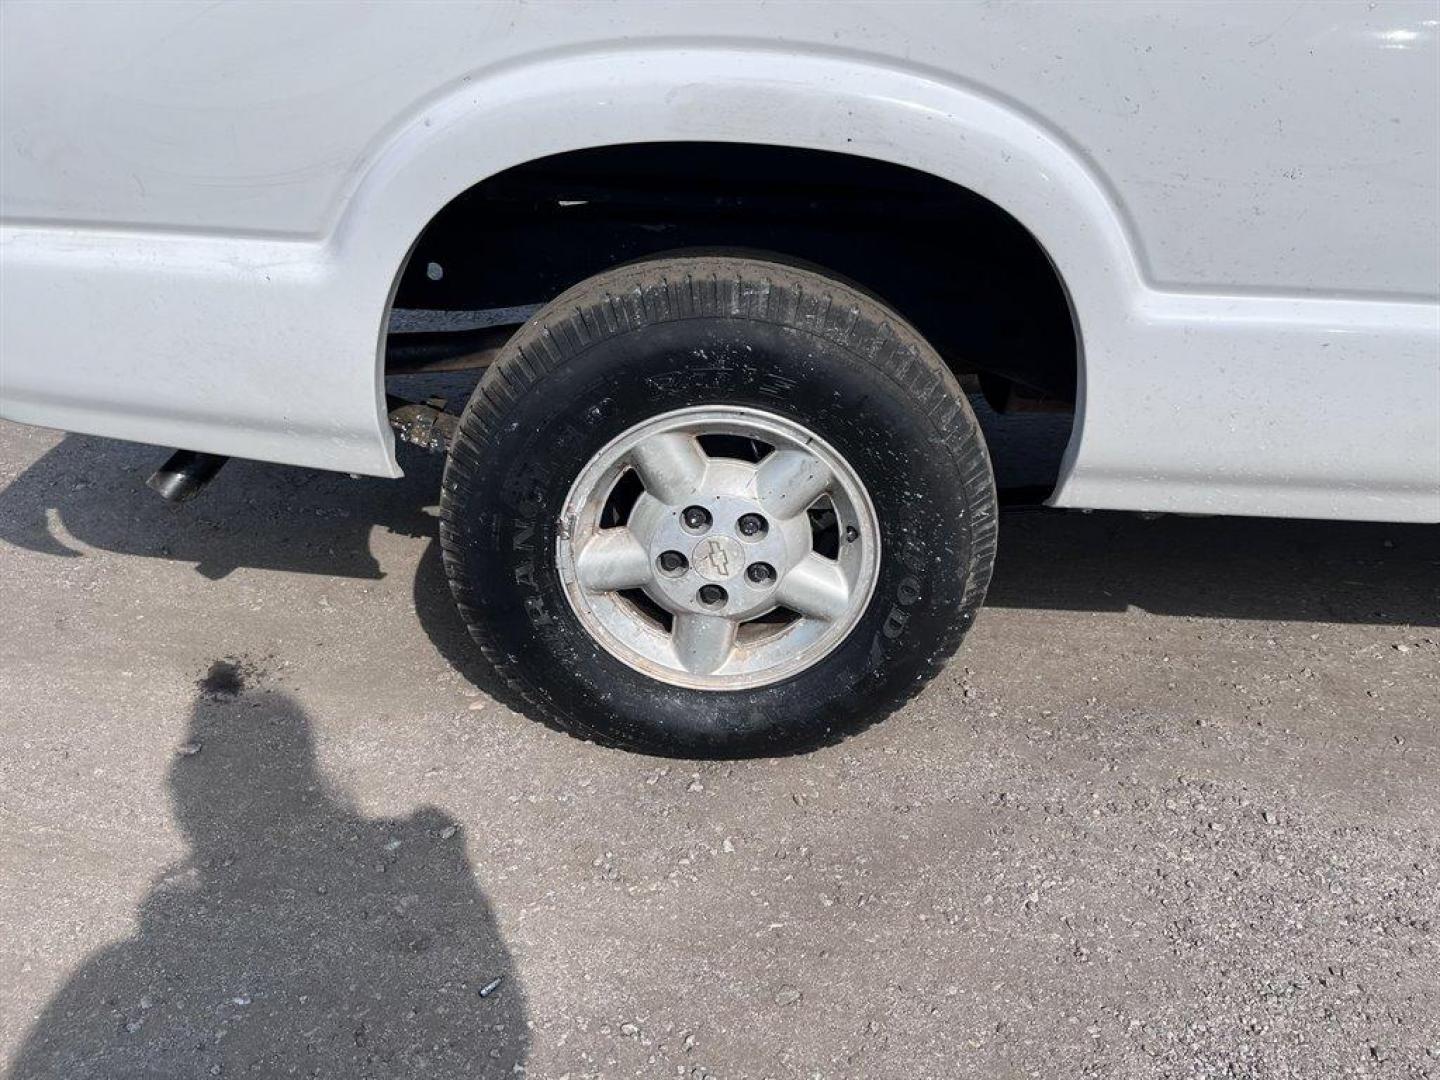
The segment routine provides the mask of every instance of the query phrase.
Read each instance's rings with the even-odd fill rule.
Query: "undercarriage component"
[[[431,452],[445,453],[458,427],[459,417],[444,411],[446,401],[442,398],[430,398],[422,403],[409,402],[390,395],[387,399],[389,423],[401,441],[418,446]]]
[[[388,375],[460,371],[485,367],[494,361],[500,349],[519,327],[512,325],[501,325],[468,330],[417,332],[392,332],[387,336],[385,348],[385,370]]]
[[[147,481],[147,486],[168,501],[178,503],[187,501],[199,494],[230,458],[229,457],[178,449]]]

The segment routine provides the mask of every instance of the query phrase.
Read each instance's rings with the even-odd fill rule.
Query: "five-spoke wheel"
[[[680,685],[713,689],[755,687],[782,679],[822,657],[846,635],[871,596],[879,562],[879,532],[873,506],[854,470],[817,435],[790,419],[747,407],[715,406],[675,410],[636,426],[604,446],[580,473],[563,506],[557,558],[567,597],[584,626],[616,657],[654,678]]]

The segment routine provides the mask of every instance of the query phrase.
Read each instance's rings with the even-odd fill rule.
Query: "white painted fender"
[[[1093,323],[1124,316],[1144,290],[1123,217],[1101,179],[1062,140],[1016,109],[935,76],[840,56],[804,56],[759,50],[633,49],[555,58],[464,81],[431,100],[387,141],[346,202],[330,254],[338,267],[367,275],[353,285],[373,298],[388,297],[395,269],[434,213],[477,181],[535,158],[588,147],[653,141],[743,141],[844,152],[912,167],[946,178],[998,204],[1040,238],[1070,291],[1082,342]],[[377,362],[377,393],[382,394],[383,358]]]

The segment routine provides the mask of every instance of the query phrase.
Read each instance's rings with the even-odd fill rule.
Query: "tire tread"
[[[531,680],[466,599],[472,592],[463,556],[465,523],[458,519],[455,504],[486,460],[488,448],[504,429],[510,405],[535,389],[559,364],[583,363],[587,346],[653,323],[718,315],[771,321],[823,337],[881,370],[916,405],[932,428],[935,444],[945,448],[957,465],[967,507],[965,583],[957,619],[927,659],[923,673],[898,697],[859,723],[835,730],[824,742],[835,743],[883,719],[913,699],[956,652],[984,600],[996,551],[998,515],[989,456],[977,422],[952,372],[912,327],[871,297],[809,270],[769,261],[732,256],[700,256],[660,259],[628,265],[571,288],[532,317],[487,370],[464,409],[446,466],[441,495],[440,533],[444,569],[463,621],[493,674],[550,725],[596,742],[629,746],[554,708],[540,685]],[[556,340],[570,343],[569,354]]]

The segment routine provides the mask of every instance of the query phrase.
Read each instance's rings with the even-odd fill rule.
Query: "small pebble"
[[[796,987],[788,985],[781,988],[776,994],[774,999],[777,1005],[787,1006],[798,1002],[802,996],[802,992]]]

